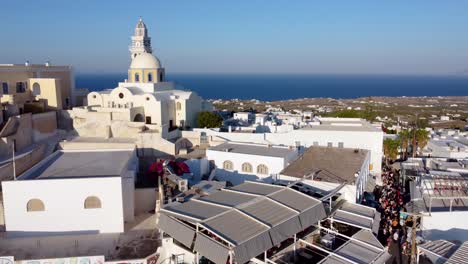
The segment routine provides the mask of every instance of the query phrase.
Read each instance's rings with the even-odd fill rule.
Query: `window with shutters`
[[[251,173],[252,171],[252,165],[250,163],[246,162],[247,163],[243,163],[242,166],[242,172],[244,172]]]
[[[227,160],[223,162],[223,169],[229,170],[233,170],[233,163],[231,161]]]
[[[257,173],[259,174],[268,175],[269,171],[268,173],[268,167],[266,165],[262,164],[261,164],[257,166]]]

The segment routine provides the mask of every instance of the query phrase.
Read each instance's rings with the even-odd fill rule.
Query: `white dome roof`
[[[145,52],[145,53],[138,54],[134,59],[133,57],[130,67],[132,69],[154,69],[161,68],[161,65],[159,60],[153,55]]]

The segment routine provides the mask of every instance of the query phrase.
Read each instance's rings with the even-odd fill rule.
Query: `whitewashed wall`
[[[370,164],[372,164],[372,168],[371,172],[377,174],[381,174],[381,167],[383,152],[383,132],[351,131],[340,131],[336,130],[332,131],[320,130],[295,130],[285,133],[235,133],[219,132],[209,129],[196,129],[200,132],[203,131],[207,133],[207,135],[218,136],[229,141],[244,142],[264,144],[279,144],[295,146],[297,140],[301,145],[306,147],[313,146],[314,142],[317,142],[319,146],[327,146],[328,142],[332,142],[334,147],[338,147],[338,142],[343,142],[345,148],[356,148],[370,150]]]
[[[4,204],[5,222],[7,232],[38,234],[45,232],[52,232],[63,233],[70,232],[111,233],[124,231],[124,217],[122,199],[122,177],[107,177],[105,178],[50,179],[36,180],[26,180],[8,181],[2,183]],[[42,200],[45,206],[45,211],[39,212],[27,212],[26,207],[29,200],[35,198]],[[84,202],[87,196],[97,196],[101,200],[102,208],[98,209],[84,209]]]
[[[206,154],[208,160],[213,160],[217,168],[216,175],[219,180],[228,180],[235,184],[239,184],[247,180],[254,180],[266,178],[271,178],[271,175],[279,174],[289,163],[296,158],[298,154],[297,151],[292,151],[290,155],[287,158],[254,155],[220,151],[218,151],[207,149]],[[257,166],[264,163],[268,168],[269,175],[257,174]],[[250,163],[252,166],[252,173],[242,172],[242,164],[246,162]],[[233,163],[233,171],[228,171],[223,169],[223,164],[227,159]]]

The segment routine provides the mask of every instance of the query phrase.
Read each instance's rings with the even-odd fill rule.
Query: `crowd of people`
[[[407,198],[405,186],[399,180],[399,173],[388,167],[384,167],[382,175],[382,179],[383,185],[378,187],[374,191],[375,198],[378,203],[378,207],[377,209],[381,214],[380,230],[379,228],[378,238],[381,243],[390,247],[395,247],[396,251],[404,253],[402,255],[409,254],[409,249],[408,242],[410,241],[407,226],[405,219],[401,219],[400,212],[406,212],[405,206]]]

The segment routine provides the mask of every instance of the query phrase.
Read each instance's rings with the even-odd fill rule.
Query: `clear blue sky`
[[[126,72],[129,62],[128,44],[138,17],[142,16],[149,30],[155,52],[169,73],[187,72],[262,73],[291,73],[430,74],[442,75],[468,71],[468,1],[413,0],[379,1],[316,1],[244,0],[230,1],[186,0],[171,1],[153,0],[148,1],[54,0],[16,0],[4,1],[1,6],[0,40],[0,63],[22,63],[26,60],[40,64],[48,59],[54,64],[68,64],[74,66],[77,72]]]

